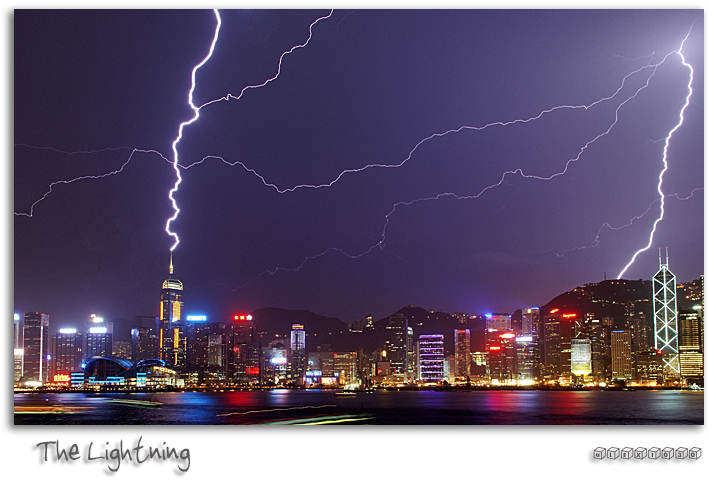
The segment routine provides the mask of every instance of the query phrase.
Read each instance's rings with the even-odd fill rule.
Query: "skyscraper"
[[[455,377],[467,377],[470,375],[471,355],[470,329],[454,329],[455,355]]]
[[[408,380],[413,371],[413,367],[412,362],[413,358],[412,349],[413,345],[412,336],[412,329],[408,324],[408,319],[404,314],[400,313],[389,317],[388,325],[386,327],[386,333],[387,335],[385,349],[387,353],[387,358],[390,363],[390,374],[394,376],[395,380],[402,381]]]
[[[23,374],[23,331],[19,314],[14,313],[14,381],[17,382],[22,378]]]
[[[74,372],[80,372],[83,361],[82,344],[82,334],[74,328],[61,328],[59,332],[52,337],[50,355],[51,359],[50,364],[50,374],[49,379],[55,381],[59,381],[58,376],[63,376],[65,381],[69,379],[70,374]]]
[[[538,324],[539,320],[539,308],[535,308],[522,309],[522,326],[521,333],[525,336],[529,336],[537,333]]]
[[[584,376],[590,374],[592,370],[591,363],[592,356],[590,339],[586,338],[575,338],[571,340],[571,373],[577,376]]]
[[[154,316],[135,316],[136,327],[131,330],[132,346],[132,361],[136,363],[141,360],[154,359],[159,357],[159,348],[157,335],[160,329],[159,318]]]
[[[444,362],[445,358],[444,351],[444,337],[440,334],[434,335],[419,335],[419,377],[421,381],[432,382],[442,382],[444,378]]]
[[[165,361],[170,365],[178,365],[182,364],[184,359],[183,336],[181,329],[181,323],[183,308],[183,283],[173,275],[173,257],[170,253],[169,275],[163,283],[161,293],[160,316],[159,346],[160,350],[160,359]]]
[[[621,330],[617,331],[612,331],[611,336],[612,362],[612,379],[633,379],[632,370],[631,338],[628,331]]]
[[[668,269],[668,247],[666,253],[666,263],[661,262],[661,249],[659,253],[660,270],[653,276],[653,297],[654,321],[655,347],[657,351],[662,351],[664,359],[664,377],[674,377],[679,375],[678,344],[678,311],[675,275]]]
[[[306,363],[307,359],[306,352],[306,335],[303,324],[294,324],[292,327],[290,341],[291,359],[290,367],[291,377],[295,383],[301,383],[304,374],[306,370]]]
[[[702,319],[700,315],[700,310],[679,311],[679,361],[681,377],[690,384],[695,383],[703,386],[704,374],[704,357],[702,340],[703,334]]]
[[[30,312],[23,315],[23,378],[27,381],[47,382],[48,378],[48,363],[49,339],[49,315],[36,312]]]
[[[92,314],[89,321],[86,323],[85,330],[83,352],[83,356],[85,361],[94,356],[112,356],[113,323],[106,321],[102,317]]]

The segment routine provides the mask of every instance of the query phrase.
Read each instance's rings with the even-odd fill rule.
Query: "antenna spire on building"
[[[173,254],[170,250],[170,260],[169,271],[170,275],[173,274]]]

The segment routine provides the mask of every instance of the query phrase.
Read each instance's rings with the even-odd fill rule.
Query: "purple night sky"
[[[622,278],[649,279],[658,270],[658,247],[669,247],[670,268],[681,283],[704,274],[704,27],[702,10],[339,10],[313,26],[309,44],[282,57],[280,76],[266,85],[203,107],[197,121],[185,127],[177,151],[181,167],[182,182],[174,195],[181,211],[170,227],[181,239],[174,253],[175,274],[185,285],[186,312],[225,322],[232,313],[268,306],[308,310],[346,320],[385,316],[408,304],[476,315],[539,305],[576,286],[618,276],[637,250],[646,246],[660,207],[658,187],[666,138],[678,123],[689,92],[690,69],[682,63],[680,52],[693,68],[692,92],[681,127],[669,138],[668,169],[663,175],[664,219],[658,224],[652,248],[639,255]],[[168,193],[175,183],[172,146],[181,123],[194,117],[188,101],[192,69],[208,55],[217,25],[214,11],[15,10],[14,23],[14,310],[49,312],[52,329],[83,324],[92,312],[111,319],[159,314],[160,285],[167,275],[172,238],[163,229],[173,212]],[[220,11],[222,23],[213,55],[197,72],[193,102],[198,106],[275,77],[282,53],[307,42],[310,24],[330,10]],[[55,182],[118,171],[122,172],[53,186],[50,194],[35,205]]]

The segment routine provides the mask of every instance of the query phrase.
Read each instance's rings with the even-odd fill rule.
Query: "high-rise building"
[[[531,336],[536,334],[538,330],[539,318],[539,308],[533,307],[533,308],[522,309],[522,327],[521,332],[523,336]]]
[[[641,383],[648,383],[652,382],[660,384],[663,382],[663,362],[662,353],[652,349],[645,352],[638,352],[634,355],[635,359],[635,363],[636,379]]]
[[[23,374],[23,331],[19,314],[15,313],[14,316],[14,381],[17,382],[22,378]]]
[[[355,383],[357,379],[357,352],[333,352],[333,374],[338,380],[338,385],[343,385]]]
[[[540,378],[540,373],[539,369],[540,361],[540,355],[538,342],[536,336],[530,335],[524,335],[515,337],[517,356],[517,361],[518,383],[531,383]]]
[[[160,329],[159,318],[154,316],[136,316],[135,321],[136,327],[132,329],[131,334],[132,340],[132,347],[131,360],[135,363],[141,360],[154,359],[159,358],[159,353],[158,334]]]
[[[454,332],[455,358],[455,369],[454,376],[468,378],[471,372],[471,348],[470,329],[455,329]]]
[[[261,372],[261,343],[256,341],[254,327],[253,318],[249,315],[238,314],[233,316],[233,321],[226,329],[227,365],[227,378],[236,383],[251,384],[260,384]]]
[[[611,378],[607,373],[607,368],[608,364],[607,360],[607,332],[600,319],[586,319],[583,323],[587,334],[590,340],[591,356],[591,375],[594,380],[601,381],[605,381]]]
[[[584,376],[589,375],[592,371],[591,362],[592,358],[591,345],[591,340],[587,338],[575,338],[571,340],[571,373],[577,376]]]
[[[169,275],[162,285],[161,291],[159,344],[160,352],[160,359],[164,360],[168,365],[175,366],[182,365],[185,360],[185,340],[182,329],[183,295],[183,283],[174,276],[173,263],[173,257],[170,253]]]
[[[512,329],[512,323],[510,314],[498,313],[489,313],[485,314],[486,322],[486,329],[492,329],[502,331],[508,331]]]
[[[489,354],[488,359],[488,364],[489,372],[492,383],[505,384],[516,384],[519,378],[518,357],[518,351],[516,339],[516,333],[509,332],[502,332],[497,336],[497,340],[492,340],[486,345]]]
[[[444,378],[444,363],[445,359],[444,350],[444,336],[440,334],[434,335],[419,335],[419,380],[426,382],[442,382]]]
[[[401,381],[410,380],[410,375],[414,373],[414,361],[413,350],[412,329],[408,323],[408,319],[404,314],[400,313],[389,317],[388,324],[386,327],[386,341],[384,349],[387,351],[387,359],[390,363],[390,373],[396,381]]]
[[[81,366],[84,360],[82,347],[83,347],[82,334],[75,328],[61,328],[58,333],[52,337],[50,359],[50,375],[49,380],[56,381],[68,381],[70,374],[82,371]]]
[[[49,315],[36,312],[24,313],[23,322],[23,377],[25,381],[45,382],[48,380],[49,368],[48,354],[49,348]]]
[[[676,377],[679,373],[678,349],[679,345],[678,334],[678,311],[675,275],[668,269],[668,247],[666,253],[666,261],[662,262],[660,249],[659,254],[660,270],[653,276],[653,296],[655,349],[663,352],[664,360],[664,373],[666,377]]]
[[[559,379],[560,373],[560,327],[561,315],[557,309],[547,314],[543,315],[542,319],[544,327],[542,361],[545,380],[555,381]]]
[[[679,311],[679,360],[681,377],[690,384],[696,383],[703,386],[704,376],[704,356],[702,340],[703,336],[702,320],[699,309],[688,311]]]
[[[89,321],[85,325],[83,352],[84,362],[94,356],[98,356],[107,357],[112,356],[113,338],[113,323],[105,320],[105,319],[94,314],[92,314]]]
[[[632,367],[631,336],[628,331],[622,330],[618,331],[612,331],[611,336],[612,364],[612,378],[625,380],[633,378]]]
[[[290,371],[292,382],[300,384],[302,383],[303,376],[306,371],[307,356],[306,353],[306,333],[303,324],[294,324],[291,331],[290,344],[291,357],[290,360]]]

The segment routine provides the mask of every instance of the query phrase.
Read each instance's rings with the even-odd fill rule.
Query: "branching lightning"
[[[175,185],[169,193],[169,197],[175,212],[167,221],[165,229],[168,234],[173,237],[175,241],[169,251],[173,251],[179,243],[179,239],[178,235],[170,230],[170,225],[177,217],[180,211],[173,194],[177,191],[182,179],[179,169],[177,146],[182,137],[184,127],[191,124],[199,118],[199,113],[200,107],[196,107],[193,102],[193,94],[196,84],[196,71],[210,59],[217,41],[221,25],[221,19],[218,10],[214,9],[217,21],[215,33],[208,55],[192,70],[191,81],[191,87],[188,96],[188,102],[190,106],[194,111],[194,117],[188,121],[181,123],[179,127],[178,134],[172,145],[174,157],[173,164],[177,179]]]
[[[347,175],[374,169],[395,169],[404,166],[422,146],[432,140],[467,131],[479,132],[494,128],[534,122],[552,113],[563,110],[588,110],[597,105],[614,99],[623,91],[628,80],[639,73],[650,70],[646,80],[636,90],[617,105],[613,119],[605,129],[581,146],[577,154],[565,162],[563,169],[549,175],[527,174],[520,168],[504,171],[498,181],[483,188],[473,195],[460,195],[450,192],[395,203],[386,215],[380,239],[361,254],[353,255],[333,246],[320,253],[307,257],[295,268],[276,268],[263,271],[248,282],[232,290],[237,290],[268,274],[272,275],[280,271],[298,271],[307,263],[331,252],[336,252],[353,259],[361,257],[373,251],[384,247],[391,216],[401,207],[407,207],[416,203],[437,200],[448,197],[460,200],[477,199],[490,190],[501,186],[510,175],[528,179],[549,181],[567,173],[572,163],[578,162],[584,153],[592,144],[608,135],[618,123],[620,110],[647,88],[658,69],[671,55],[679,54],[682,64],[690,70],[687,96],[679,114],[679,121],[660,142],[664,142],[662,162],[663,168],[659,175],[657,190],[659,197],[650,204],[645,212],[632,218],[629,223],[616,227],[604,222],[599,229],[592,244],[577,247],[555,254],[560,257],[569,252],[599,246],[601,232],[606,228],[615,231],[628,227],[646,216],[656,203],[660,201],[660,212],[652,227],[647,245],[636,252],[618,276],[622,277],[640,254],[650,248],[659,222],[664,219],[666,198],[673,197],[682,200],[690,199],[698,189],[692,190],[690,197],[682,198],[675,194],[665,195],[662,190],[663,179],[668,167],[668,151],[672,136],[684,123],[684,114],[693,93],[692,87],[694,69],[686,60],[682,51],[691,31],[683,39],[678,50],[671,51],[658,62],[653,63],[654,53],[641,57],[649,59],[648,63],[622,77],[620,86],[611,95],[583,105],[559,105],[542,111],[532,117],[492,122],[479,126],[466,125],[424,137],[409,152],[403,160],[394,164],[372,163],[356,168],[342,170],[332,180],[322,183],[303,183],[282,188],[268,180],[254,169],[239,160],[231,162],[218,155],[208,155],[190,164],[180,165],[178,146],[183,136],[184,128],[198,120],[201,110],[220,101],[240,100],[246,91],[263,87],[280,77],[283,58],[298,49],[306,47],[313,37],[313,27],[320,21],[332,16],[333,12],[318,18],[310,24],[308,37],[304,43],[293,47],[280,55],[276,74],[260,84],[246,86],[236,95],[230,94],[195,106],[193,96],[196,85],[196,72],[211,58],[218,40],[221,24],[221,19],[218,10],[214,10],[217,22],[213,39],[208,54],[192,71],[188,102],[194,114],[192,118],[179,125],[176,139],[172,143],[173,159],[169,160],[157,151],[125,147],[86,151],[67,152],[51,148],[41,148],[20,144],[15,145],[55,151],[67,154],[85,154],[119,150],[132,150],[129,156],[119,169],[98,175],[88,175],[51,183],[47,192],[30,207],[29,213],[15,212],[16,216],[32,217],[36,205],[44,200],[52,191],[55,186],[69,184],[80,180],[104,178],[118,174],[128,165],[136,153],[155,153],[172,166],[176,176],[176,181],[168,196],[174,210],[173,214],[166,222],[165,230],[175,241],[169,250],[174,251],[179,243],[179,235],[171,229],[171,225],[177,218],[180,212],[175,196],[182,181],[181,172],[211,160],[217,160],[229,166],[239,166],[279,194],[291,193],[301,189],[318,189],[331,187]]]
[[[679,114],[679,122],[669,132],[664,144],[663,155],[663,168],[659,175],[657,190],[660,196],[660,216],[654,221],[647,245],[636,252],[628,263],[619,274],[617,278],[621,279],[624,274],[634,262],[639,254],[649,249],[653,242],[653,238],[659,222],[664,218],[665,210],[665,196],[662,190],[663,179],[664,175],[668,169],[668,150],[672,135],[680,128],[684,120],[684,113],[689,104],[690,99],[693,92],[692,85],[694,72],[693,68],[686,60],[682,52],[684,44],[692,31],[690,29],[686,36],[682,41],[679,49],[676,53],[680,56],[683,65],[689,69],[689,73],[688,94],[682,107]]]
[[[184,127],[191,124],[199,118],[200,110],[210,105],[220,101],[227,101],[231,99],[239,100],[247,90],[262,87],[275,80],[279,77],[284,56],[289,54],[296,50],[307,46],[311,39],[313,34],[313,27],[317,22],[330,17],[333,13],[332,9],[328,15],[316,19],[309,27],[309,37],[303,44],[294,46],[290,50],[286,51],[280,56],[276,75],[260,84],[247,86],[242,89],[238,96],[234,95],[230,93],[225,96],[205,103],[197,107],[193,102],[193,93],[196,83],[195,78],[197,70],[207,62],[212,55],[217,41],[221,24],[221,19],[218,10],[214,10],[217,20],[217,25],[209,53],[203,61],[192,70],[192,83],[188,98],[188,103],[193,110],[195,115],[192,119],[181,124],[179,128],[179,133],[172,146],[174,155],[174,159],[173,164],[177,179],[175,185],[169,194],[169,198],[175,211],[172,217],[168,219],[165,229],[168,234],[173,237],[175,241],[169,251],[173,251],[179,243],[179,239],[178,235],[170,230],[170,225],[177,217],[180,211],[173,195],[178,189],[181,180],[180,167],[178,157],[177,145],[182,137]]]

